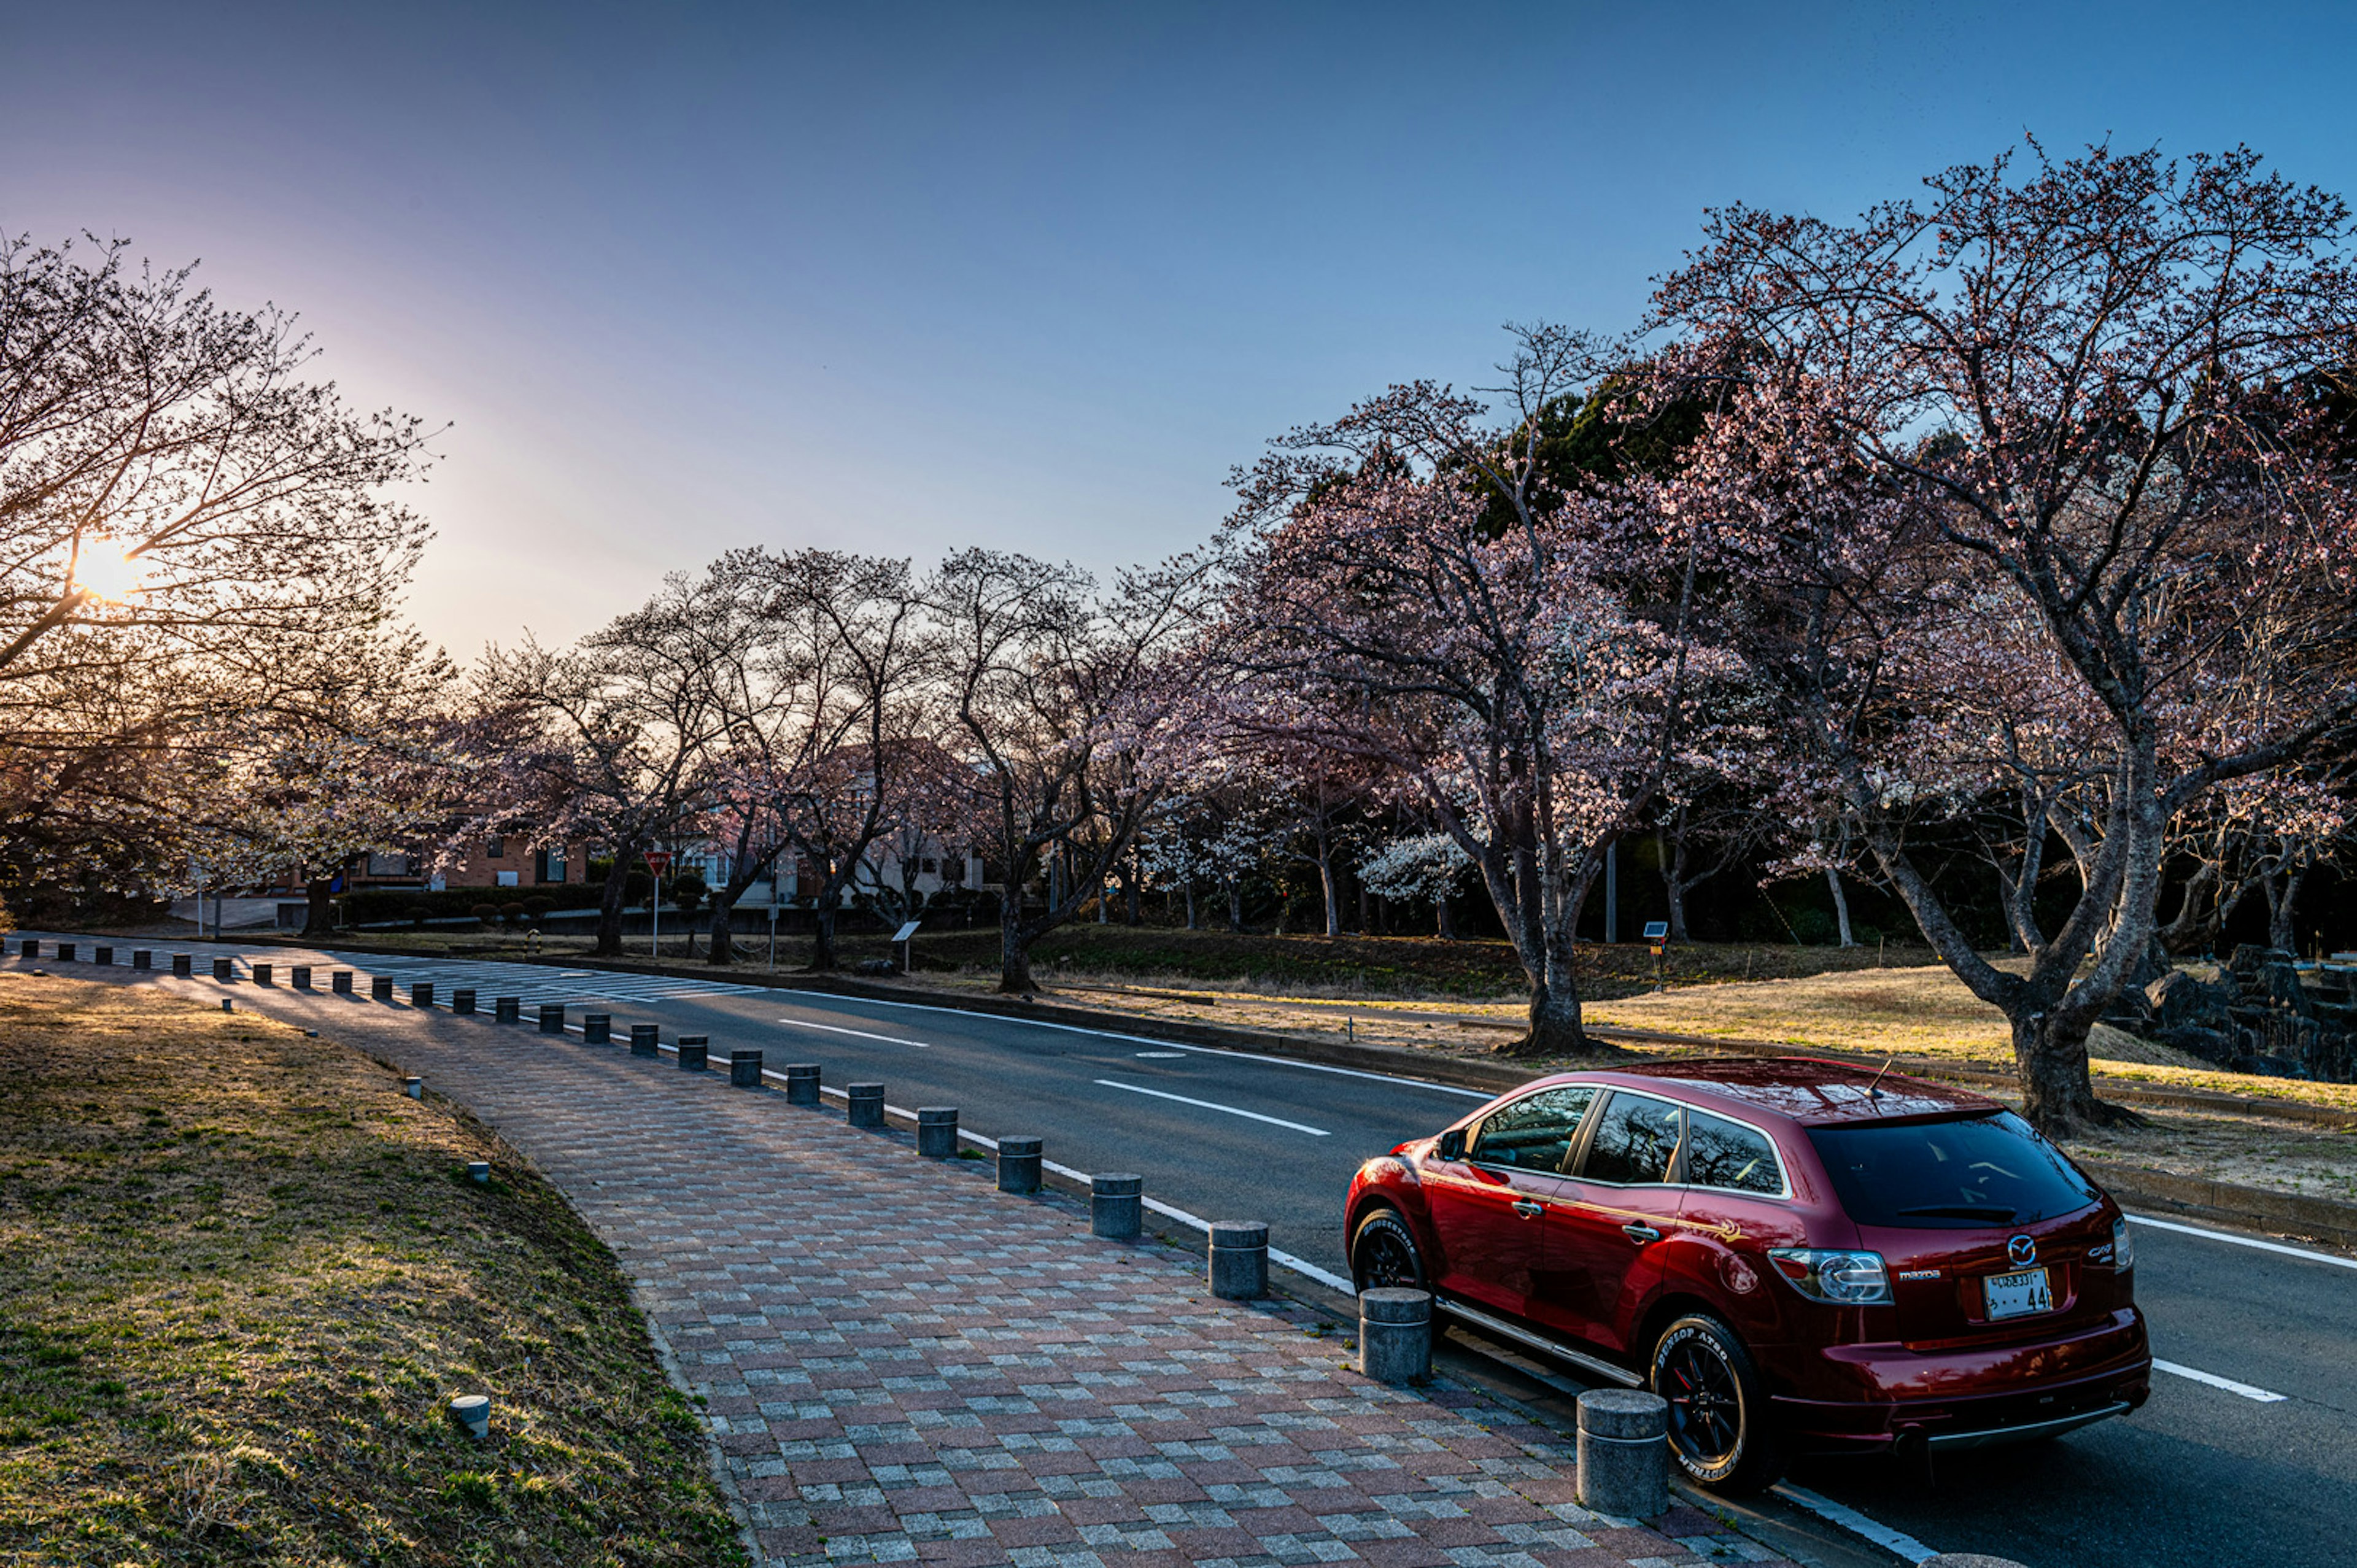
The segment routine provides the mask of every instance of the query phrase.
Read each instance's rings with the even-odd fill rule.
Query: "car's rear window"
[[[1959,1228],[2026,1223],[2078,1210],[2097,1200],[2097,1193],[2018,1116],[2004,1112],[1995,1115],[1930,1122],[1811,1128],[1809,1135],[1850,1217],[1862,1226]]]

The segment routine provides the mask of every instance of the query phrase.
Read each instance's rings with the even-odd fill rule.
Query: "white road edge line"
[[[1923,1563],[1940,1554],[1913,1537],[1886,1526],[1852,1509],[1789,1482],[1778,1482],[1771,1489],[1774,1494],[1896,1554],[1910,1563]]]
[[[967,1018],[983,1018],[1019,1024],[1025,1026],[1082,1034],[1129,1043],[1243,1059],[1337,1075],[1416,1087],[1448,1094],[1487,1101],[1500,1097],[1495,1094],[1402,1075],[1348,1069],[1238,1049],[1190,1046],[1173,1041],[1008,1015],[975,1013],[970,1010],[878,998],[839,996],[817,992],[837,1001],[948,1014]]]
[[[2256,1402],[2267,1403],[2286,1402],[2289,1396],[2157,1358],[2151,1362],[2155,1369],[2235,1394]]]
[[[1321,1137],[1332,1135],[1327,1130],[1227,1105],[1100,1078],[1092,1080],[1099,1085],[1214,1111]]]
[[[2218,1230],[2130,1213],[2126,1217],[2136,1225],[2190,1235],[2350,1269],[2357,1269],[2357,1260],[2268,1240],[2237,1235]]]
[[[791,1018],[781,1018],[775,1021],[780,1026],[822,1031],[923,1048],[931,1048],[930,1043],[834,1026]]]

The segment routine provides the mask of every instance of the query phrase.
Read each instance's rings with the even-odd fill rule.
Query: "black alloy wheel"
[[[1412,1232],[1401,1216],[1388,1208],[1378,1208],[1362,1219],[1353,1238],[1350,1254],[1355,1287],[1360,1291],[1376,1288],[1427,1289],[1422,1260]]]
[[[1667,1402],[1668,1436],[1673,1457],[1692,1482],[1731,1495],[1758,1491],[1773,1482],[1782,1465],[1768,1423],[1765,1388],[1749,1356],[1733,1332],[1715,1317],[1697,1314],[1673,1322],[1656,1343],[1651,1365],[1651,1388]]]

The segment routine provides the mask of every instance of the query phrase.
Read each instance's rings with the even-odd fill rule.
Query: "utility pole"
[[[1604,922],[1603,941],[1609,945],[1617,941],[1617,842],[1608,844],[1605,854],[1604,881],[1605,885]]]

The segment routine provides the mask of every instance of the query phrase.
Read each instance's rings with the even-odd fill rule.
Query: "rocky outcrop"
[[[2319,968],[2302,973],[2289,952],[2246,944],[2237,947],[2214,983],[2179,971],[2164,975],[2106,1015],[2106,1021],[2235,1071],[2343,1082],[2357,1080],[2357,1001],[2348,970]]]

